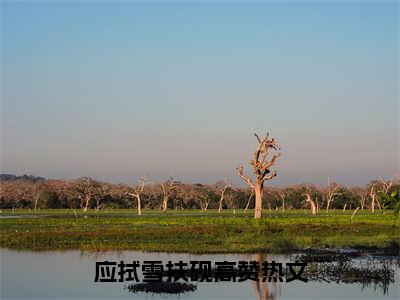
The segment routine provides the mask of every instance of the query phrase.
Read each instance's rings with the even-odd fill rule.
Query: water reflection
[[[258,300],[272,300],[279,299],[279,298],[281,294],[281,284],[279,281],[275,282],[256,282],[254,281],[250,283],[255,291]],[[255,260],[259,263],[260,267],[264,261],[271,261],[272,259],[268,258],[266,254],[262,253],[255,255]],[[260,270],[259,274],[259,278],[262,278],[262,273]]]
[[[94,283],[96,261],[130,261],[161,260],[164,264],[170,261],[176,262],[180,260],[188,262],[192,260],[208,260],[212,262],[221,261],[230,261],[237,262],[241,260],[247,261],[256,260],[261,266],[262,262],[274,260],[283,264],[297,260],[319,259],[305,255],[272,255],[263,253],[251,255],[236,254],[224,255],[203,255],[160,253],[146,253],[134,251],[90,252],[71,251],[49,252],[21,252],[2,249],[1,254],[2,261],[1,292],[1,299],[30,298],[41,298],[86,299],[101,297],[123,299],[148,299],[146,291],[153,294],[152,299],[215,299],[254,299],[261,300],[306,298],[310,299],[333,298],[364,298],[375,299],[383,296],[387,299],[397,299],[399,295],[399,257],[358,256],[354,257],[337,256],[330,262],[320,258],[318,263],[310,263],[307,269],[307,277],[310,282],[256,282],[247,280],[243,282],[187,282],[197,289],[186,293],[174,295],[166,292],[165,287],[171,291],[178,290],[180,286],[176,285],[172,288],[164,286],[153,289],[148,286],[126,287],[131,282],[123,283]],[[131,294],[135,288],[135,295]]]
[[[132,284],[125,287],[129,292],[136,293],[141,292],[157,294],[181,294],[189,292],[193,292],[196,291],[197,287],[196,285],[192,284],[177,282],[159,282],[155,283],[144,283]]]

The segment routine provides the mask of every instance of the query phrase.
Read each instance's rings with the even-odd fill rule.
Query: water
[[[132,251],[94,253],[75,251],[61,251],[41,252],[19,251],[1,249],[1,299],[92,299],[96,298],[107,299],[203,299],[295,299],[303,298],[308,299],[398,299],[400,295],[399,284],[400,280],[399,267],[395,262],[389,265],[394,269],[394,283],[389,284],[385,292],[382,287],[372,285],[366,286],[360,283],[343,283],[311,281],[306,283],[298,281],[290,282],[258,284],[250,281],[222,283],[195,283],[198,290],[178,295],[134,293],[123,287],[130,283],[113,282],[109,283],[94,282],[95,276],[95,263],[106,260],[118,262],[122,259],[126,263],[133,260],[138,260],[142,262],[146,260],[161,260],[164,264],[171,260],[172,262],[196,260],[226,261],[259,260],[260,255],[201,255],[157,253],[147,253]],[[268,255],[262,257],[269,261],[273,260],[284,263],[294,261],[292,257],[281,255]]]

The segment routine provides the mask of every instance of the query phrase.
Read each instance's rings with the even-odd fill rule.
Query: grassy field
[[[366,248],[375,247],[382,248],[391,245],[399,245],[400,235],[400,221],[389,211],[373,213],[361,211],[351,220],[351,211],[332,210],[328,214],[324,212],[314,218],[308,210],[272,211],[264,211],[262,220],[252,219],[253,212],[249,210],[246,214],[241,211],[234,215],[231,209],[220,214],[211,210],[206,213],[192,210],[177,211],[173,210],[163,213],[157,211],[145,210],[143,216],[137,216],[135,210],[116,210],[89,211],[86,215],[80,211],[66,210],[40,210],[35,213],[31,210],[2,210],[0,216],[0,247],[5,248],[27,250],[53,250],[70,249],[93,250],[120,250],[129,249],[133,250],[202,253],[238,253],[266,251],[281,253],[309,247],[357,247]]]

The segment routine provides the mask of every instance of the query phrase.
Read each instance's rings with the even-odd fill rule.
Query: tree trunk
[[[221,213],[224,199],[224,195],[226,188],[224,188],[221,193],[220,201],[219,202],[219,206],[218,213]]]
[[[372,195],[371,208],[372,213],[374,213],[375,209],[375,195]]]
[[[163,198],[163,202],[162,211],[165,212],[167,210],[168,206],[168,196],[164,196]]]
[[[219,206],[218,213],[221,213],[222,209],[223,201],[223,197],[222,195],[219,202]]]
[[[83,212],[87,212],[88,210],[89,203],[90,199],[90,196],[86,196],[85,201],[85,205],[83,211]]]
[[[311,211],[313,215],[316,215],[317,213],[317,211],[315,203],[311,198],[312,197],[308,194],[306,195],[307,197],[306,202],[309,202],[311,206]]]
[[[37,208],[38,198],[40,197],[35,197],[34,211],[36,212]]]
[[[247,212],[248,209],[250,204],[251,199],[253,195],[253,193],[251,193],[248,199],[247,203],[245,207],[244,212]]]
[[[377,207],[378,205],[379,210],[383,210],[382,209],[379,199],[376,199]]]
[[[96,206],[95,210],[98,211],[100,208],[100,203],[99,199],[96,199]]]
[[[138,207],[138,214],[139,216],[142,215],[141,208],[141,199],[139,195],[138,194],[137,199],[138,205],[137,203]]]
[[[328,199],[327,198],[327,203],[326,210],[328,213],[329,210],[331,201]]]
[[[262,204],[263,188],[263,184],[259,182],[257,182],[255,188],[254,187],[255,197],[255,213],[254,218],[257,219],[261,218],[262,212]]]

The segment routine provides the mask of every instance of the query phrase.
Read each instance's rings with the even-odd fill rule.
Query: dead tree
[[[95,198],[100,197],[102,193],[100,184],[94,180],[88,177],[82,177],[72,182],[70,190],[67,194],[70,194],[71,198],[78,198],[80,201],[80,206],[85,214],[88,210],[90,205],[90,201]]]
[[[133,192],[128,193],[128,195],[133,197],[137,199],[137,204],[138,214],[139,216],[142,215],[141,206],[141,196],[144,190],[146,180],[143,176],[139,181],[139,185],[134,188]]]
[[[37,208],[38,201],[40,197],[38,185],[39,184],[35,183],[34,192],[34,212],[36,212]]]
[[[378,202],[379,204],[379,201],[377,201],[377,196],[376,185],[374,184],[372,184],[370,190],[369,194],[371,199],[371,212],[374,213],[375,211],[375,203]]]
[[[359,208],[363,211],[366,203],[366,200],[368,196],[368,190],[363,188],[357,188],[356,190],[355,188],[355,193],[359,196],[360,200],[360,204]]]
[[[381,186],[381,191],[385,193],[386,194],[388,194],[391,188],[393,183],[393,179],[386,181],[385,182],[384,178],[381,178],[382,188]]]
[[[225,179],[219,190],[220,192],[220,197],[218,213],[222,213],[221,212],[223,208],[223,203],[226,190],[230,187],[230,185],[226,179]]]
[[[280,148],[274,138],[270,138],[268,131],[266,135],[262,140],[255,132],[255,136],[258,142],[258,144],[253,156],[253,159],[249,162],[252,167],[255,178],[255,182],[249,177],[244,174],[244,169],[243,165],[239,166],[237,170],[238,175],[254,190],[255,198],[255,218],[261,218],[262,210],[262,202],[263,190],[264,182],[271,179],[277,175],[276,171],[271,171],[270,168],[275,164],[276,160],[280,157],[281,153],[274,153],[270,159],[267,158],[270,153],[270,149],[279,150]]]
[[[247,203],[245,207],[244,212],[246,213],[249,207],[250,203],[251,200],[254,194],[254,192],[255,191],[251,190]]]
[[[173,190],[175,190],[177,186],[176,182],[174,181],[173,177],[170,177],[167,181],[161,184],[162,191],[163,195],[162,210],[164,213],[168,208],[168,202]]]
[[[311,204],[310,205],[310,206],[312,214],[315,215],[317,214],[317,207],[315,203],[312,199],[310,193],[306,193],[305,196],[306,194],[306,202]]]
[[[375,185],[374,195],[375,201],[378,205],[379,209],[382,210],[382,206],[379,200],[379,197],[377,197],[377,192],[381,192],[387,195],[389,194],[391,188],[393,183],[393,179],[391,179],[387,181],[382,177],[381,180],[381,184],[379,188],[379,191]]]
[[[190,197],[197,198],[199,201],[200,207],[202,212],[206,212],[208,208],[211,198],[207,190],[207,189],[202,186],[195,186],[195,188],[194,189],[190,189]]]
[[[286,193],[285,191],[281,191],[280,190],[279,195],[282,201],[282,210],[284,213],[285,209],[285,205]]]
[[[225,200],[227,204],[227,208],[228,207],[232,208],[233,215],[236,215],[236,209],[239,208],[237,204],[238,204],[237,201],[238,196],[236,195],[235,194],[235,189],[230,189],[228,193],[225,196]]]
[[[339,192],[340,186],[341,185],[335,184],[330,184],[328,179],[328,185],[326,193],[327,202],[326,211],[328,212],[330,207],[334,200],[336,196],[340,195],[341,193]]]
[[[200,198],[200,203],[201,211],[206,212],[208,208],[210,200],[210,198],[206,196],[201,195],[199,198]]]

